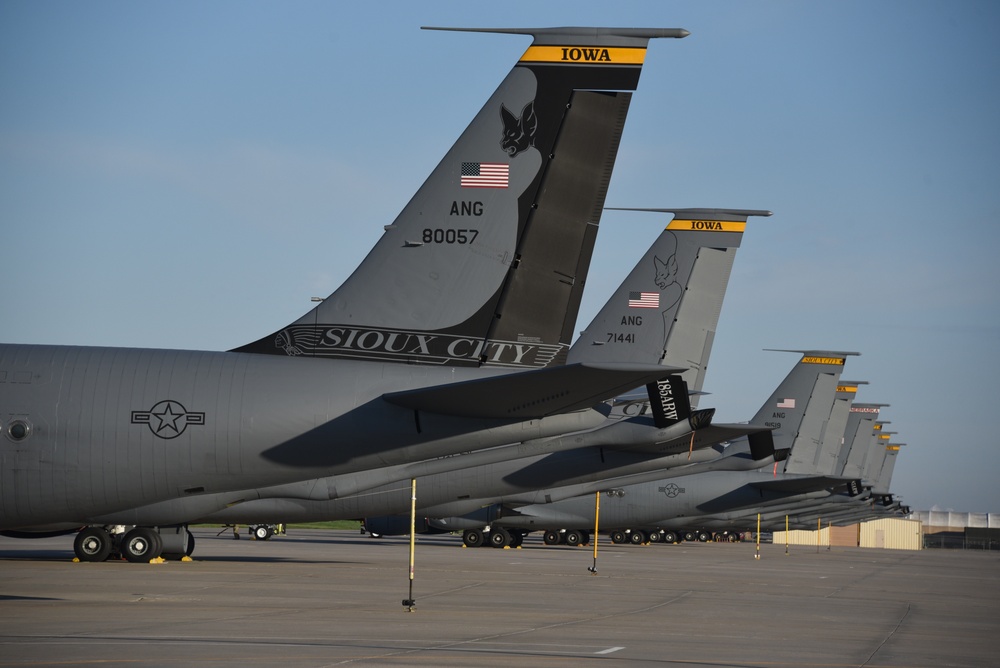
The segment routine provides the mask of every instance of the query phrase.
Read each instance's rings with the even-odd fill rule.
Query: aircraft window
[[[30,435],[30,427],[28,423],[23,420],[13,420],[6,430],[9,437],[15,441],[22,441]]]

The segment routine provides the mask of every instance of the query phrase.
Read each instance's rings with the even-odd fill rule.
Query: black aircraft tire
[[[148,562],[158,557],[162,549],[162,544],[157,533],[152,529],[145,527],[135,527],[124,535],[121,541],[120,548],[122,556],[128,561],[134,563]]]
[[[550,530],[545,532],[543,539],[544,544],[549,546],[558,545],[561,541],[561,536],[560,532],[554,530]]]
[[[466,547],[479,547],[483,545],[484,541],[484,536],[482,531],[477,529],[467,530],[463,533],[463,542]]]
[[[626,534],[622,531],[617,530],[610,533],[610,540],[615,544],[623,544],[627,542]]]
[[[680,542],[676,533],[668,530],[664,532],[663,537],[663,542],[668,543],[676,543]]]
[[[102,562],[108,559],[112,548],[112,541],[110,536],[104,529],[96,527],[86,527],[78,533],[74,540],[74,551],[77,558],[82,562]]]
[[[270,526],[262,525],[258,525],[253,530],[253,536],[255,540],[259,540],[264,541],[269,539],[273,535],[273,531]]]
[[[700,531],[697,536],[698,542],[707,542],[711,539],[711,534],[706,531]]]
[[[523,533],[519,531],[511,532],[511,539],[510,546],[513,548],[519,547],[522,545],[524,537]]]
[[[633,531],[629,536],[629,542],[634,545],[640,545],[646,542],[647,538],[644,532],[640,531]]]
[[[654,531],[648,534],[648,539],[650,543],[657,543],[662,542],[662,534],[658,531]]]
[[[501,549],[510,545],[512,541],[511,535],[503,527],[495,527],[490,531],[489,538],[490,545],[495,548]]]
[[[583,542],[583,537],[582,533],[576,530],[568,530],[565,535],[565,540],[566,544],[575,547],[581,545]]]

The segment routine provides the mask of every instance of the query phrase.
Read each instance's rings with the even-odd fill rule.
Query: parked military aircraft
[[[779,517],[765,517],[762,526],[768,529],[777,530],[786,528],[811,529],[816,528],[818,522],[822,525],[828,524],[841,526],[869,519],[909,514],[909,509],[901,504],[889,491],[895,459],[904,443],[886,443],[884,439],[872,438],[869,443],[869,451],[872,455],[869,459],[873,464],[867,477],[861,481],[862,491],[858,494],[839,492],[828,499],[798,506]],[[874,464],[881,461],[881,465]]]
[[[890,495],[884,497],[873,492],[874,481],[881,473],[885,439],[880,438],[883,424],[876,421],[881,404],[855,404],[850,407],[842,445],[832,448],[841,454],[836,461],[847,461],[842,457],[845,450],[865,451],[869,453],[857,460],[864,462],[863,466],[853,469],[838,465],[831,474],[848,483],[840,488],[830,487],[824,492],[816,491],[800,495],[792,495],[755,507],[702,516],[697,521],[698,534],[703,537],[715,528],[736,531],[755,530],[760,512],[760,528],[765,531],[781,530],[786,528],[815,529],[818,520],[834,524],[846,524],[881,515],[898,512],[899,504],[894,504]],[[840,430],[833,417],[844,408],[835,403],[830,422],[826,424],[823,445],[828,449],[840,439],[828,438]],[[820,477],[826,473],[822,463],[831,461],[830,452],[816,451],[813,467],[806,466],[804,473],[814,472]],[[857,390],[857,382],[841,381],[837,389],[837,402],[849,397]],[[661,523],[669,529],[678,527],[678,523],[672,519]],[[684,534],[692,535],[689,528]]]
[[[759,506],[763,503],[781,503],[792,497],[829,496],[827,489],[847,482],[829,476],[753,471],[716,471],[677,477],[666,475],[660,480],[622,486],[609,482],[617,490],[601,508],[602,525],[610,529],[643,528],[665,526],[668,520],[675,524],[700,521],[700,517]],[[830,415],[838,380],[847,356],[858,353],[819,351],[800,351],[804,355],[750,423],[773,427],[774,448],[808,447],[822,441],[823,427]],[[549,504],[540,504],[505,510],[494,523],[507,529],[544,530],[550,539],[564,529],[585,531],[594,525],[594,499],[588,495]]]
[[[593,428],[606,418],[594,403],[666,375],[657,365],[556,365],[565,358],[622,128],[650,38],[687,36],[685,30],[557,28],[485,31],[533,35],[532,44],[365,259],[343,285],[306,315],[276,332],[229,352],[215,352],[20,345],[0,345],[0,529],[22,531],[77,527],[89,517],[200,494],[273,485],[403,463]],[[119,542],[125,558],[143,560],[162,540],[147,527],[136,527]],[[89,531],[83,548],[91,558],[105,555],[114,542],[102,528]]]
[[[410,478],[419,476],[420,506],[436,507],[449,502],[476,510],[482,495],[526,494],[555,485],[606,478],[613,473],[661,469],[719,456],[713,449],[704,456],[701,449],[735,435],[766,430],[739,426],[710,425],[711,410],[691,416],[683,381],[676,377],[668,384],[654,385],[652,401],[623,400],[598,429],[438,459],[269,488],[199,495],[87,519],[92,525],[178,525],[196,521],[254,525],[365,517],[403,512],[410,506]],[[687,364],[693,381],[700,382],[705,368],[730,271],[748,217],[770,212],[708,209],[676,209],[669,224],[589,326],[587,332],[611,330],[598,344],[583,336],[570,351],[571,361],[601,363],[640,362],[668,364],[673,360]],[[633,293],[646,293],[642,306],[636,306]]]

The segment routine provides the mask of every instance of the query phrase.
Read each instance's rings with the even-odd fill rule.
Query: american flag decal
[[[631,308],[659,308],[659,292],[636,292],[634,291],[629,293],[628,306]]]
[[[461,187],[488,188],[508,188],[509,164],[495,163],[463,162],[461,166],[461,176],[460,181]]]
[[[777,403],[777,408],[783,408],[792,409],[796,407],[796,402],[794,398],[787,398],[782,400]]]

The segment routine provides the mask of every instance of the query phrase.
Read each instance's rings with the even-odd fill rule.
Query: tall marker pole
[[[593,554],[593,566],[587,569],[593,574],[597,573],[598,540],[599,532],[600,491],[597,491],[595,498],[595,522],[593,540],[594,545]]]
[[[757,517],[756,545],[755,559],[760,560],[760,536],[761,514],[758,512]]]
[[[407,607],[407,612],[412,612],[415,604],[413,596],[413,590],[415,555],[415,528],[416,506],[416,478],[411,478],[411,502],[410,525],[409,564],[409,595],[408,599],[403,600],[402,604]]]

